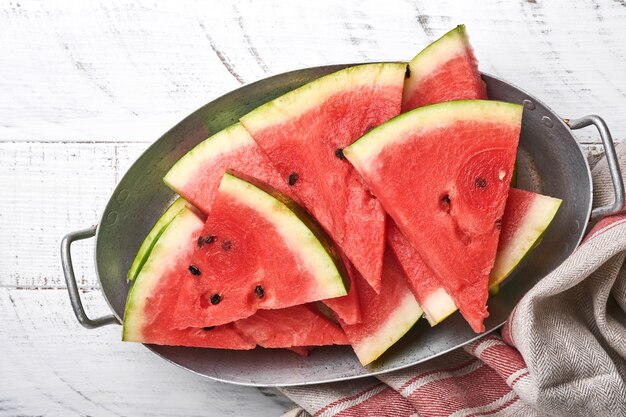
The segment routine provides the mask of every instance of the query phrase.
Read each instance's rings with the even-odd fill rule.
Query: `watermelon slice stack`
[[[557,212],[561,200],[509,188],[521,123],[522,106],[489,100],[464,26],[460,25],[432,44],[407,64],[394,63],[358,65],[321,78],[265,104],[241,118],[240,122],[213,135],[180,158],[163,180],[179,196],[146,237],[127,275],[132,284],[126,307],[123,339],[136,342],[229,349],[287,348],[305,356],[315,346],[351,344],[361,365],[372,363],[409,331],[422,315],[434,326],[458,309],[476,332],[482,331],[487,311],[488,288],[498,286],[533,248]]]

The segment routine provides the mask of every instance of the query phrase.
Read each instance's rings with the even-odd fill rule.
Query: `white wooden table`
[[[258,1],[180,3],[67,1],[48,3],[21,0],[0,2],[0,276],[0,416],[35,415],[154,416],[280,415],[291,403],[273,391],[232,386],[203,379],[164,362],[139,345],[122,343],[118,326],[89,331],[79,326],[71,310],[59,261],[59,242],[64,233],[96,223],[113,189],[134,159],[166,130],[199,106],[245,83],[288,70],[331,63],[409,59],[426,44],[459,23],[466,23],[483,71],[499,76],[533,93],[565,118],[597,113],[606,119],[617,141],[626,138],[626,4],[623,0],[578,2],[537,0],[485,2],[343,1],[280,2]],[[108,312],[95,280],[91,241],[75,244],[76,269],[84,300],[92,316]],[[590,129],[576,133],[589,153],[599,151],[596,133]]]

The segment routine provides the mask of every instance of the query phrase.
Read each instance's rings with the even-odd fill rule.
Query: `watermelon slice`
[[[249,182],[230,173],[225,173],[221,182],[209,216],[202,232],[196,236],[197,248],[188,266],[187,279],[181,285],[176,317],[176,328],[215,326],[251,316],[259,309],[276,309],[346,295],[341,273],[342,266],[329,241],[320,229],[287,197],[271,190],[279,199]]]
[[[155,244],[163,231],[166,227],[186,205],[186,201],[179,197],[166,211],[158,220],[144,240],[128,272],[127,277],[129,281],[133,281],[136,277],[146,261]]]
[[[206,215],[210,213],[213,202],[223,175],[227,170],[233,170],[255,178],[278,189],[292,198],[297,199],[287,184],[280,176],[245,128],[240,124],[235,124],[213,135],[196,146],[180,159],[170,170],[164,178],[164,182],[173,190],[185,198]],[[347,296],[324,300],[337,316],[349,323],[359,322],[361,316],[356,287],[351,284],[349,290]],[[352,268],[348,268],[351,283],[355,281],[352,277]],[[344,258],[344,264],[348,265],[348,261]]]
[[[370,129],[398,114],[400,110],[405,65],[385,63],[354,66],[323,77],[267,103],[241,118],[241,122],[268,156],[279,173],[306,208],[321,224],[375,291],[379,292],[385,239],[385,213],[379,203],[369,192],[359,176],[345,159],[342,150]]]
[[[262,347],[271,348],[313,346],[322,346],[335,344],[342,345],[349,344],[341,328],[332,322],[311,305],[299,305],[283,309],[275,310],[259,310],[253,316],[234,322],[235,328],[247,339],[253,341]]]
[[[364,282],[358,283],[363,319],[361,323],[350,325],[340,322],[349,341],[362,365],[367,365],[379,357],[405,334],[419,319],[423,312],[408,286],[406,277],[392,252],[388,249],[385,253],[381,288],[378,295]]]
[[[424,313],[424,316],[432,327],[442,321],[457,310],[456,304],[440,283],[439,280],[426,265],[422,260],[420,254],[400,231],[392,219],[387,219],[387,240],[389,247],[395,254],[401,267],[407,278],[410,287]]]
[[[486,86],[480,75],[474,53],[469,41],[464,25],[460,25],[432,43],[411,60],[406,69],[406,76],[403,95],[402,110],[404,112],[420,107],[444,101],[486,98]]]
[[[234,170],[258,179],[285,193],[289,193],[289,188],[267,158],[260,150],[248,132],[241,124],[237,123],[219,132],[200,143],[181,158],[164,177],[164,181],[170,188],[207,215],[210,211],[223,175],[228,170]]]
[[[495,101],[467,100],[441,103],[412,110],[372,130],[344,151],[344,155],[354,165],[404,234],[418,251],[426,265],[435,273],[475,332],[484,332],[483,320],[488,315],[486,307],[489,273],[494,263],[501,223],[512,174],[521,125],[522,106]]]
[[[490,275],[489,289],[493,291],[519,264],[524,257],[535,247],[539,239],[551,223],[559,208],[562,200],[522,190],[511,188],[508,196],[502,221],[502,227],[499,240],[495,263]],[[409,284],[417,300],[424,311],[424,315],[432,327],[457,310],[454,301],[440,284],[437,278],[424,263],[419,254],[402,234],[392,220],[388,220],[387,238],[390,247],[394,251],[408,279]]]
[[[137,275],[129,292],[124,318],[123,331],[123,340],[146,343],[157,344],[236,349],[252,349],[256,345],[246,339],[230,324],[211,329],[195,328],[174,329],[173,318],[180,285],[188,278],[186,273],[189,259],[196,244],[195,239],[202,229],[205,222],[190,209],[183,206],[170,222],[160,222],[164,226],[157,231],[158,237],[154,239],[151,250],[147,252],[145,263]],[[164,215],[166,221],[169,215]]]
[[[494,288],[509,276],[524,258],[538,243],[545,231],[556,215],[563,200],[522,190],[511,188],[509,194],[505,211],[502,220],[502,228],[499,241],[497,255],[491,274],[489,284],[490,288]]]

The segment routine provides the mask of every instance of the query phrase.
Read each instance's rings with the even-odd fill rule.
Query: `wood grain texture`
[[[121,326],[111,326],[95,330],[86,330],[76,324],[65,290],[23,290],[0,288],[0,316],[2,320],[2,336],[0,342],[0,417],[13,417],[20,415],[73,416],[255,416],[280,415],[291,403],[272,390],[261,390],[224,384],[194,375],[162,360],[149,352],[141,344],[121,343]],[[89,291],[81,294],[95,315],[107,312],[99,291]]]
[[[457,24],[466,23],[483,70],[513,82],[547,103],[564,117],[575,118],[588,113],[598,113],[605,117],[619,138],[626,136],[626,120],[618,110],[626,106],[626,88],[622,82],[626,77],[626,9],[622,2],[510,1],[477,2],[393,0],[382,2],[373,0],[336,2],[329,0],[292,3],[252,0],[237,2],[98,2],[62,1],[63,7],[28,1],[3,3],[0,19],[0,56],[4,57],[0,70],[0,140],[153,140],[187,114],[212,99],[244,83],[292,69],[331,63],[409,59],[429,42]],[[591,133],[582,133],[590,140],[596,137]]]
[[[241,85],[288,70],[325,64],[382,60],[408,60],[424,46],[460,22],[467,25],[482,70],[505,79],[527,90],[566,118],[597,112],[607,120],[616,140],[626,139],[626,120],[622,114],[626,104],[626,4],[622,1],[501,1],[479,2],[388,0],[289,2],[277,1],[199,2],[95,1],[64,0],[56,2],[14,1],[0,2],[0,190],[0,260],[0,416],[148,416],[279,415],[290,403],[272,391],[225,385],[197,377],[160,360],[139,345],[120,342],[119,326],[89,331],[78,326],[70,307],[59,262],[59,243],[63,234],[96,223],[113,189],[135,158],[165,131],[201,105]],[[93,266],[93,239],[73,245],[75,268],[87,310],[93,316],[108,312],[99,290]],[[588,153],[600,152],[597,134],[590,128],[576,133]]]

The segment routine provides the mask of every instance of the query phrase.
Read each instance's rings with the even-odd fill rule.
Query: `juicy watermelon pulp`
[[[176,327],[202,327],[219,325],[248,317],[260,309],[276,309],[346,295],[339,266],[340,262],[330,250],[332,246],[321,234],[315,234],[305,223],[300,213],[262,189],[232,174],[226,173],[221,182],[209,216],[201,233],[196,237],[197,247],[188,266],[187,279],[182,282],[176,314]]]
[[[476,332],[484,331],[483,320],[488,314],[486,308],[489,274],[494,262],[501,222],[514,164],[521,123],[522,106],[494,101],[469,100],[440,103],[412,110],[374,129],[345,150],[344,154],[361,174],[371,189],[401,230],[455,301],[461,312]]]
[[[245,339],[230,324],[210,329],[195,328],[191,327],[179,329],[174,328],[175,309],[179,295],[179,287],[187,277],[186,268],[196,243],[195,238],[202,229],[204,221],[189,208],[183,207],[170,222],[161,223],[163,229],[154,243],[142,268],[138,273],[129,293],[124,319],[123,340],[157,344],[236,349],[251,349],[256,345]]]
[[[376,199],[370,194],[359,175],[344,158],[342,150],[370,129],[399,114],[405,69],[403,64],[369,64],[349,68],[321,78],[269,102],[241,118],[243,124],[305,207],[320,223],[374,290],[379,292],[385,241],[385,213]]]
[[[185,155],[163,178],[167,185],[199,209],[197,213],[181,198],[163,215],[143,243],[128,275],[132,283],[124,323],[124,340],[173,345],[240,349],[285,347],[305,357],[312,346],[351,344],[363,366],[372,362],[403,336],[423,314],[433,326],[456,310],[457,305],[474,330],[481,331],[486,311],[487,286],[496,287],[535,245],[557,211],[560,200],[512,189],[504,209],[519,130],[520,106],[494,102],[468,101],[425,106],[447,100],[487,98],[464,26],[459,26],[425,49],[406,66],[402,64],[367,64],[340,71],[308,84],[266,104],[242,118],[242,122],[213,135]],[[305,209],[319,220],[323,229],[313,223]],[[388,121],[400,112],[427,106]],[[335,248],[326,232],[339,244]],[[317,300],[333,309],[328,312]]]
[[[364,282],[358,282],[360,302],[363,319],[360,323],[351,325],[340,322],[347,337],[362,365],[367,365],[376,359],[403,336],[418,320],[423,312],[407,284],[407,279],[392,252],[386,249],[385,254],[380,291],[378,294]]]
[[[236,171],[265,183],[279,190],[286,195],[297,201],[296,197],[288,185],[280,176],[245,128],[238,123],[223,130],[205,140],[191,150],[173,166],[164,178],[165,183],[176,192],[192,203],[205,215],[209,214],[224,172],[229,171]],[[339,318],[349,323],[359,322],[361,315],[355,286],[351,285],[346,296],[323,300]],[[351,283],[354,282],[354,272],[348,260],[344,259]]]
[[[301,305],[285,309],[262,311],[244,320],[218,326],[192,327],[180,329],[175,328],[174,316],[179,297],[179,286],[187,279],[189,261],[197,246],[196,238],[204,226],[204,219],[187,207],[182,207],[168,223],[169,214],[180,205],[177,200],[166,212],[153,228],[159,236],[154,240],[155,233],[145,239],[152,249],[146,254],[146,261],[129,293],[124,319],[123,340],[152,344],[245,350],[254,348],[256,344],[270,348],[289,348],[302,355],[307,355],[308,347],[335,344],[348,344],[345,335],[339,327],[311,306]]]
[[[431,44],[421,52],[407,65],[406,76],[403,95],[402,110],[404,112],[420,107],[445,101],[487,98],[485,83],[481,78],[476,59],[468,38],[464,25],[460,25]]]

